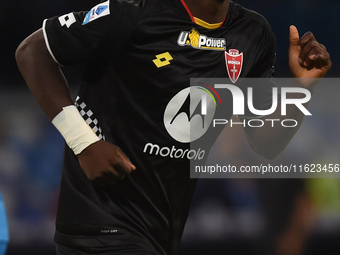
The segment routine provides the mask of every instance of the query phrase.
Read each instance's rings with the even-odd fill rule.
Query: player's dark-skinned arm
[[[46,46],[41,28],[24,40],[19,46],[16,52],[16,58],[18,66],[31,92],[49,119],[52,120],[58,113],[62,111],[63,107],[75,104],[71,98],[67,82],[59,66],[52,58]],[[90,180],[98,182],[100,184],[115,184],[118,180],[122,180],[126,175],[131,173],[135,168],[126,155],[116,146],[102,140],[99,140],[89,146],[81,152],[78,156],[79,163],[85,174]]]
[[[313,34],[309,32],[307,33],[300,39],[298,31],[295,26],[290,26],[289,66],[294,78],[298,78],[299,82],[294,82],[289,86],[294,87],[301,87],[307,89],[312,93],[313,93],[317,80],[324,77],[332,65],[329,54],[324,46],[317,42]],[[284,150],[300,127],[305,115],[294,105],[288,105],[285,118],[297,120],[298,124],[295,128],[291,127],[287,128],[277,125],[272,128],[271,123],[259,128],[245,127],[244,130],[248,141],[254,151],[265,158],[269,159],[273,159]],[[280,105],[273,114],[265,118],[269,119],[282,119]],[[301,94],[290,93],[290,98],[297,98],[301,97]],[[307,103],[303,105],[307,108]]]

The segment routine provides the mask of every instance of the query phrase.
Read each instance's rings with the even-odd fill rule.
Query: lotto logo
[[[156,59],[153,60],[154,64],[159,68],[167,65],[170,65],[170,61],[174,59],[173,58],[170,54],[169,52],[167,52],[160,54],[156,55]]]
[[[71,13],[63,15],[58,18],[59,21],[61,26],[66,26],[68,29],[73,23],[77,22],[76,21],[75,17],[73,13]]]

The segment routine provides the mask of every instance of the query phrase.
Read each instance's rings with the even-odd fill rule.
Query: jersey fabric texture
[[[226,66],[226,53],[233,49],[243,54],[242,69],[239,77],[272,77],[275,58],[275,40],[269,25],[263,17],[236,4],[231,1],[226,19],[220,27],[213,29],[208,29],[194,22],[193,17],[181,0],[150,0],[144,1],[111,0],[100,3],[88,12],[76,12],[45,20],[43,27],[46,44],[53,58],[61,65],[71,65],[85,62],[87,67],[83,77],[76,104],[83,117],[101,138],[120,147],[136,167],[135,171],[121,182],[114,186],[99,187],[88,180],[78,164],[77,158],[69,148],[65,148],[64,163],[57,218],[55,241],[61,245],[77,247],[112,247],[124,245],[138,246],[152,254],[176,254],[188,214],[197,179],[190,179],[190,160],[205,160],[207,153],[201,158],[194,157],[195,151],[190,149],[190,143],[177,140],[167,130],[164,123],[165,108],[177,94],[190,86],[190,78],[201,77],[229,78]],[[271,104],[270,87],[262,89],[263,95],[259,100],[261,105]]]

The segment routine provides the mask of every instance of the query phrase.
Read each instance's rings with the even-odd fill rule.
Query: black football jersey
[[[136,167],[134,172],[116,185],[100,187],[88,180],[78,164],[77,158],[70,149],[66,147],[56,226],[56,243],[74,246],[89,246],[93,247],[123,245],[134,245],[142,247],[156,254],[176,254],[183,231],[197,179],[190,179],[190,161],[204,162],[214,139],[208,139],[206,148],[193,148],[190,143],[204,138],[201,133],[193,139],[190,135],[190,122],[195,120],[188,115],[191,102],[188,98],[190,91],[190,78],[207,77],[227,78],[237,87],[239,77],[272,77],[275,58],[275,40],[269,25],[263,17],[231,1],[225,21],[218,27],[211,29],[196,21],[182,0],[109,0],[102,2],[87,12],[75,12],[45,20],[43,26],[46,44],[53,58],[61,65],[86,64],[86,68],[75,104],[83,117],[99,137],[120,147]],[[271,103],[271,87],[263,87],[263,95],[258,100],[260,105]]]

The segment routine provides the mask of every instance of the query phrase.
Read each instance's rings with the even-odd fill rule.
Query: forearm
[[[62,107],[73,104],[70,94],[67,82],[60,68],[51,57],[47,49],[43,36],[42,30],[39,30],[27,38],[20,44],[16,52],[16,58],[19,69],[23,76],[31,92],[47,116],[51,121],[62,109]]]
[[[81,167],[88,178],[102,185],[107,184],[111,185],[122,179],[136,168],[122,151],[118,147],[99,139],[93,130],[82,117],[73,104],[70,94],[67,82],[62,72],[49,53],[44,40],[42,31],[41,29],[27,38],[18,48],[16,52],[16,59],[20,70],[31,92],[43,110],[65,139],[68,145],[78,157]]]
[[[299,129],[304,119],[305,115],[296,105],[292,104],[286,105],[286,115],[282,115],[281,105],[279,102],[277,109],[273,114],[263,117],[268,121],[264,121],[264,125],[261,127],[251,127],[247,126],[244,128],[246,135],[248,141],[254,151],[258,154],[268,159],[273,159],[278,155],[285,149],[296,133]],[[289,93],[287,98],[292,99],[301,99],[306,95],[299,93]],[[303,87],[294,81],[291,85],[291,87]],[[295,120],[287,123],[287,125],[282,125],[282,120]],[[309,87],[310,92],[313,93],[314,85]],[[303,107],[307,108],[308,102],[303,104]]]

